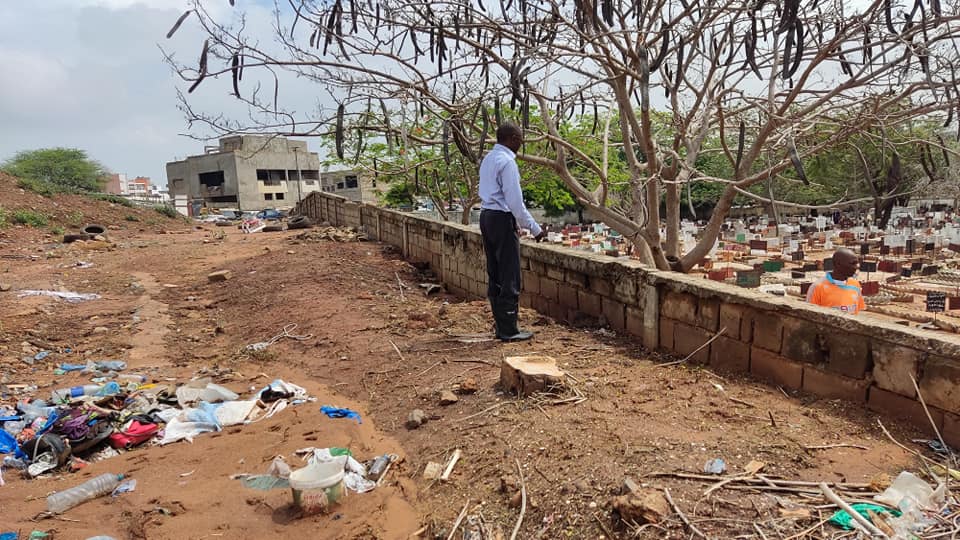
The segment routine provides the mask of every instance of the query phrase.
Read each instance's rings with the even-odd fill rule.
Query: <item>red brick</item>
[[[685,357],[691,354],[709,340],[713,334],[703,329],[683,323],[676,323],[674,329],[673,349],[678,356]],[[689,360],[699,364],[708,364],[710,357],[710,344],[695,353]]]
[[[761,348],[754,346],[751,347],[750,370],[756,377],[793,389],[798,389],[802,388],[803,372],[803,365]]]
[[[827,369],[853,378],[864,379],[872,367],[870,351],[870,341],[866,336],[828,330],[825,339],[827,351]]]
[[[951,413],[960,414],[960,363],[957,359],[935,356],[931,356],[925,363],[922,378],[919,382],[920,390],[926,403],[943,409]]]
[[[558,294],[559,282],[544,276],[540,276],[539,284],[540,288],[540,295],[541,295],[548,300],[555,302],[558,300]]]
[[[569,309],[578,309],[578,298],[577,289],[567,284],[561,284],[558,292],[559,294],[559,303]]]
[[[720,336],[711,345],[710,366],[719,371],[734,372],[748,372],[750,364],[750,345],[740,341]]]
[[[602,305],[600,296],[585,290],[578,290],[579,310],[593,317],[600,317],[602,314]]]
[[[697,316],[697,326],[712,332],[718,331],[719,327],[719,320],[720,300],[713,298],[700,298]]]
[[[620,302],[604,297],[602,299],[602,310],[603,314],[611,328],[622,332],[626,327],[625,316],[625,306]]]
[[[825,359],[820,334],[820,328],[816,325],[807,321],[790,317],[782,319],[782,343],[781,352],[782,356],[796,361],[813,364],[821,364]]]
[[[930,431],[930,422],[926,415],[920,402],[889,391],[884,390],[876,386],[871,386],[868,392],[867,407],[872,410],[883,413],[897,419],[904,420],[925,431]],[[934,408],[929,408],[931,415],[939,430],[944,424],[944,412]]]
[[[944,413],[943,427],[941,428],[941,434],[947,444],[955,448],[960,448],[960,415],[949,413]]]
[[[661,305],[661,312],[662,316],[692,325],[697,325],[697,298],[690,294],[668,291],[662,296]]]
[[[529,271],[522,271],[522,284],[523,290],[533,294],[540,294],[540,286],[539,277],[535,274]]]
[[[914,399],[916,395],[916,390],[910,378],[911,374],[915,380],[919,380],[919,369],[926,354],[925,352],[892,344],[887,342],[874,342],[872,348],[873,368],[872,372],[875,383],[880,388]]]
[[[719,328],[726,328],[723,335],[731,339],[737,340],[742,339],[749,342],[749,339],[745,339],[741,337],[741,326],[745,309],[741,306],[733,304],[724,303],[720,305],[719,314]]]
[[[664,350],[670,351],[674,351],[674,326],[677,324],[673,319],[661,318],[659,322],[659,347]]]
[[[781,351],[781,345],[783,330],[783,325],[779,316],[771,313],[755,313],[755,317],[751,317],[753,324],[753,338],[752,342],[754,346],[777,353]]]
[[[864,380],[851,378],[835,373],[819,369],[806,364],[803,375],[803,390],[828,399],[842,399],[861,403],[866,401],[869,382]]]

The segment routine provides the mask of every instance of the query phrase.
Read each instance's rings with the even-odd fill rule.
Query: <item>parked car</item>
[[[256,215],[257,219],[274,220],[278,220],[282,217],[282,213],[275,209],[266,209],[259,211]]]

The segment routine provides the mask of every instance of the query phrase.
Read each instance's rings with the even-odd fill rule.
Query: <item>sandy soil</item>
[[[518,538],[689,538],[675,512],[658,526],[631,533],[611,518],[611,500],[627,475],[646,486],[669,489],[682,512],[712,538],[755,537],[754,522],[774,536],[795,534],[817,523],[817,513],[801,518],[782,511],[788,499],[803,501],[797,494],[720,489],[704,497],[709,482],[653,476],[656,472],[701,473],[707,459],[722,457],[733,474],[758,459],[770,477],[859,483],[916,466],[913,459],[881,435],[875,417],[845,403],[785,392],[741,376],[720,375],[691,366],[659,367],[662,358],[605,329],[566,327],[524,310],[521,322],[538,332],[535,341],[521,344],[465,343],[455,337],[489,332],[491,319],[484,301],[466,301],[441,293],[427,296],[416,285],[430,280],[386,246],[375,243],[296,242],[293,232],[244,235],[233,229],[208,228],[171,234],[125,230],[112,250],[84,251],[47,245],[39,259],[3,258],[44,244],[44,238],[19,236],[16,242],[0,246],[0,283],[10,283],[14,290],[0,294],[0,390],[6,404],[23,397],[12,384],[38,385],[37,396],[84,380],[78,375],[54,376],[56,363],[92,359],[123,359],[158,381],[185,381],[196,375],[209,375],[242,395],[279,377],[307,388],[319,402],[289,408],[270,419],[164,447],[143,447],[82,469],[28,481],[5,469],[6,486],[0,488],[0,530],[55,530],[57,539],[109,534],[118,539],[281,538],[407,538],[417,530],[423,538],[445,538],[464,505],[469,515],[460,530],[483,523],[508,539],[520,512],[510,504],[514,489],[501,492],[501,482],[521,465],[529,499]],[[347,446],[362,460],[388,452],[402,456],[382,487],[369,494],[351,495],[330,515],[298,518],[288,491],[246,490],[230,475],[263,472],[275,455],[288,456],[304,446]],[[552,405],[546,397],[516,401],[498,389],[499,362],[507,356],[533,353],[554,355],[586,402]],[[43,496],[104,472],[123,473],[139,480],[136,492],[83,504],[57,520],[30,521],[44,509]],[[73,305],[45,298],[17,298],[16,289],[50,288],[102,294],[101,299]],[[447,482],[425,481],[422,472],[429,461],[444,463],[458,447],[464,454]],[[313,336],[303,341],[283,339],[259,355],[242,354],[244,345],[275,337],[286,324],[298,324],[294,333]],[[480,388],[452,405],[440,406],[439,394],[471,378]],[[325,417],[318,409],[327,403],[360,411],[364,423]],[[20,361],[24,345],[42,350],[73,349],[31,366]],[[423,409],[431,419],[417,430],[403,427],[412,409]],[[209,284],[205,274],[222,268],[233,271],[229,281]],[[837,443],[861,444],[866,450],[846,447],[812,450],[803,447]],[[918,434],[885,420],[903,442]],[[74,265],[81,259],[95,265],[82,270]],[[401,295],[397,275],[408,287]]]

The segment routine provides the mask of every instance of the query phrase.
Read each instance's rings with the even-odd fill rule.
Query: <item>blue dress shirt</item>
[[[496,210],[512,213],[520,227],[527,229],[535,236],[541,234],[541,228],[528,211],[524,203],[520,182],[520,176],[519,169],[516,163],[516,154],[504,145],[496,144],[490,152],[484,157],[479,170],[479,186],[478,190],[482,209]]]

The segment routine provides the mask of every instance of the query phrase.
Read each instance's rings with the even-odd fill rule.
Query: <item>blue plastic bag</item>
[[[362,423],[361,417],[358,412],[345,408],[338,408],[330,406],[323,406],[320,411],[331,418],[347,418],[356,420],[358,424]]]
[[[0,454],[7,454],[12,453],[19,458],[26,458],[27,456],[21,449],[15,438],[4,430],[0,430]]]

